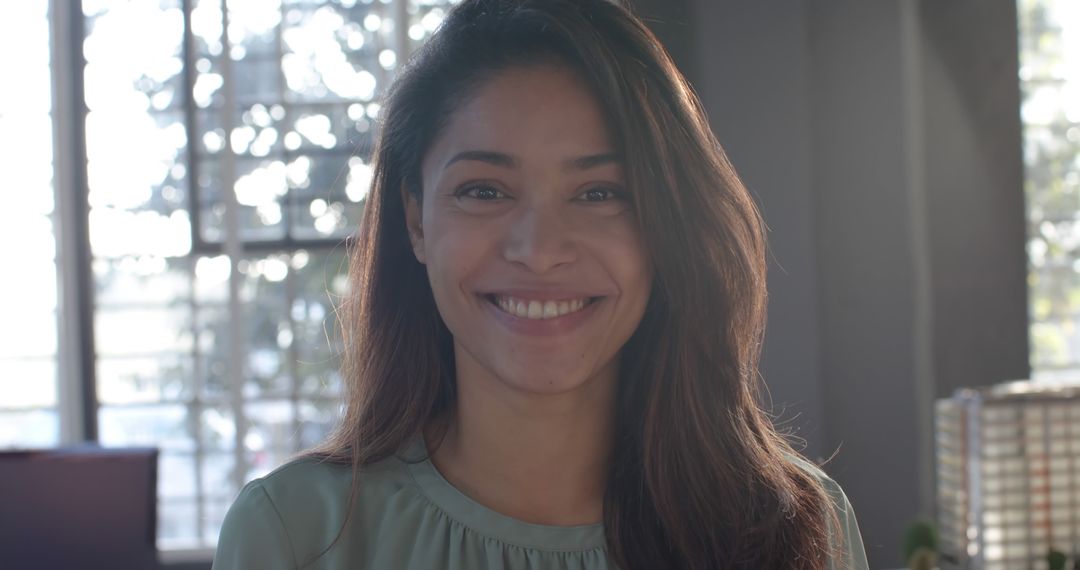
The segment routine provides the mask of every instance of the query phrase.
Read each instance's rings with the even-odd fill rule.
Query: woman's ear
[[[414,254],[418,261],[423,264],[426,264],[426,260],[422,222],[422,210],[421,203],[413,193],[409,192],[404,187],[401,189],[402,199],[404,204],[407,229]]]

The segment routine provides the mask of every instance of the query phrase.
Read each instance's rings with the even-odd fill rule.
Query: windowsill
[[[164,566],[167,565],[193,563],[211,563],[213,559],[214,549],[205,548],[203,549],[181,549],[159,550],[158,555],[159,563]]]

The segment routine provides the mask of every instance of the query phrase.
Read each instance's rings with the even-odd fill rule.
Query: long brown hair
[[[506,68],[555,61],[577,71],[604,107],[612,137],[624,162],[640,228],[655,270],[652,292],[643,320],[622,351],[617,400],[615,447],[603,506],[608,553],[623,570],[667,568],[824,568],[830,550],[828,496],[816,479],[791,461],[794,452],[761,408],[758,366],[766,309],[764,228],[756,207],[710,129],[698,99],[651,32],[624,7],[608,0],[463,0],[406,66],[387,95],[374,160],[374,177],[350,265],[351,293],[341,308],[345,345],[346,411],[338,430],[311,455],[360,468],[390,456],[454,404],[456,380],[451,336],[438,314],[424,267],[414,258],[406,230],[402,189],[420,197],[420,162],[449,116],[484,79]]]

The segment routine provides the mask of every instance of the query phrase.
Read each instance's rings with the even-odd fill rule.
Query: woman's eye
[[[483,201],[488,201],[497,200],[505,197],[505,194],[492,186],[482,185],[477,186],[472,186],[464,188],[460,191],[458,195],[467,197]]]
[[[582,200],[589,202],[603,202],[621,198],[622,194],[613,189],[607,188],[594,188],[585,191],[581,196]]]

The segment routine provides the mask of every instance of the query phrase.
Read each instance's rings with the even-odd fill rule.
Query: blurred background
[[[321,439],[334,422],[340,407],[339,344],[334,307],[348,289],[344,240],[355,228],[371,178],[370,155],[380,96],[402,61],[437,28],[453,0],[27,0],[5,4],[0,26],[0,170],[7,199],[0,211],[3,277],[0,282],[0,448],[49,448],[78,442],[159,447],[157,545],[166,564],[205,568],[223,516],[240,486]],[[770,319],[763,369],[780,426],[805,441],[805,451],[844,486],[859,515],[872,567],[901,565],[903,530],[914,518],[934,516],[933,403],[960,388],[1030,378],[1041,384],[1080,381],[1080,7],[1074,0],[952,0],[813,1],[641,0],[633,4],[664,42],[701,97],[718,136],[762,208],[771,233]]]

